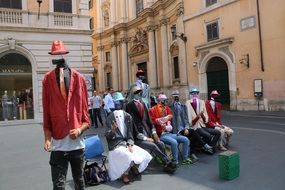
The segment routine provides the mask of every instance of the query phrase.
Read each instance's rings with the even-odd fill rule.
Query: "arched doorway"
[[[0,117],[0,121],[15,120],[19,120],[34,119],[33,93],[33,89],[32,68],[30,61],[24,56],[18,53],[7,53],[0,57],[0,92],[1,98]]]
[[[219,57],[213,57],[208,61],[206,73],[207,73],[207,81],[208,91],[208,95],[210,95],[211,91],[215,89],[220,93],[219,101],[223,104],[223,109],[230,109],[230,96],[229,85],[228,68],[226,63],[225,60]]]

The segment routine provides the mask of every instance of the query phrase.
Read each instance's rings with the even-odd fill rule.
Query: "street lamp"
[[[185,42],[187,41],[187,38],[184,33],[176,33],[176,26],[174,25],[172,26],[171,27],[171,33]]]
[[[40,17],[40,8],[42,1],[43,0],[37,0],[38,6],[38,21]]]

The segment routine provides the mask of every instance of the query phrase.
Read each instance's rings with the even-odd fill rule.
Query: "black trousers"
[[[180,134],[185,136],[189,139],[191,143],[190,144],[190,154],[194,154],[195,152],[195,148],[203,146],[202,147],[207,143],[201,138],[201,137],[195,130],[190,128],[191,129],[188,129],[189,132],[187,136],[185,135],[184,134],[184,130],[180,132]]]
[[[161,141],[157,142],[153,142],[145,140],[139,140],[135,142],[136,145],[144,149],[150,150],[152,152],[157,156],[162,159],[165,163],[168,163],[170,160],[165,153],[165,146],[163,142]]]
[[[200,128],[196,129],[196,130],[200,136],[204,137],[203,138],[210,146],[215,147],[215,146],[221,135],[220,131],[216,130],[212,128],[209,128],[204,127]]]
[[[84,190],[83,168],[83,160],[84,152],[83,148],[78,150],[70,151],[64,152],[66,151],[52,151],[50,156],[50,160],[51,172],[53,184],[53,190],[65,190],[66,174],[67,176],[68,166],[69,162],[70,164],[75,187],[75,190]]]
[[[89,111],[89,115],[91,120],[91,125],[94,125],[94,123],[93,110],[91,109],[87,110]]]
[[[99,108],[93,108],[93,118],[95,125],[95,127],[98,127],[98,123],[97,119],[98,117],[99,121],[103,127],[103,124],[101,114],[101,109]]]

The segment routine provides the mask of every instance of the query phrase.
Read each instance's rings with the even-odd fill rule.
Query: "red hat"
[[[144,75],[145,73],[142,69],[138,69],[137,74],[136,72],[136,77]]]
[[[220,95],[217,90],[213,90],[210,95],[211,97],[218,96]]]
[[[66,49],[65,48],[63,42],[60,40],[57,40],[53,41],[51,49],[50,53],[49,51],[48,53],[52,55],[62,55],[67,54],[70,52]]]

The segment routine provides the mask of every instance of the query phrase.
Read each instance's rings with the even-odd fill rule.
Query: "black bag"
[[[90,186],[99,185],[100,183],[104,183],[110,180],[109,175],[108,177],[108,172],[99,166],[98,163],[95,162],[89,165],[86,163],[84,167],[84,177],[85,185]]]

